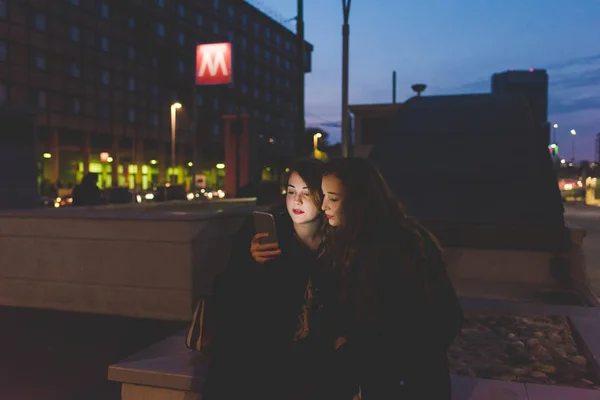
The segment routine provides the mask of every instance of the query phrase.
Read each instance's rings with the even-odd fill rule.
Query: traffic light
[[[553,143],[548,146],[548,149],[551,156],[558,156],[558,145]]]

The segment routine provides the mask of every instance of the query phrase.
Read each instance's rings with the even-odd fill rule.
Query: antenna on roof
[[[414,92],[416,92],[418,97],[420,97],[422,92],[426,89],[427,85],[422,83],[418,83],[420,84],[413,84],[411,87]]]

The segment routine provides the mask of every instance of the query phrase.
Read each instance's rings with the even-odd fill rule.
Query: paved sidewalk
[[[452,400],[560,400],[600,400],[600,391],[557,386],[545,385],[526,383],[520,383],[452,376]]]

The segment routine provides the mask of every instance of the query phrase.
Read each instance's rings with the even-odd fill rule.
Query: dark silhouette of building
[[[596,160],[594,160],[598,163],[600,163],[600,133],[597,133],[596,138]]]
[[[545,70],[530,69],[526,71],[522,70],[512,70],[494,74],[491,83],[491,90],[493,94],[507,93],[524,95],[527,100],[531,108],[536,126],[548,135],[547,143],[550,143],[550,130],[547,117],[548,109],[548,76]]]
[[[99,172],[102,188],[110,185],[146,187],[154,183],[164,183],[170,166],[170,105],[179,101],[183,107],[177,111],[176,160],[178,177],[187,176],[193,167],[196,171],[212,168],[224,159],[223,114],[248,114],[251,132],[265,139],[255,146],[263,153],[291,154],[296,121],[295,112],[297,97],[297,50],[295,33],[245,1],[233,0],[191,1],[142,0],[52,1],[23,0],[0,2],[0,105],[35,112],[40,155],[49,182],[77,183],[87,172]],[[218,86],[194,88],[195,44],[221,41],[233,42],[234,86]],[[306,43],[305,72],[309,72],[312,46]],[[190,131],[195,112],[197,123],[195,131]]]

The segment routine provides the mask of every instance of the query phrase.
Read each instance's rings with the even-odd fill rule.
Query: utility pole
[[[349,127],[348,96],[349,62],[349,25],[348,23],[350,10],[351,0],[342,0],[343,8],[343,43],[342,66],[342,131],[341,135],[342,143],[342,157],[348,157],[349,155],[350,132]]]
[[[302,157],[308,154],[307,144],[305,130],[305,64],[305,46],[303,12],[303,0],[297,0],[297,15],[296,19],[297,37],[297,61],[298,83],[297,114],[297,130],[295,147],[296,155]]]
[[[397,87],[396,78],[396,71],[393,71],[392,80],[392,100],[393,104],[396,104],[396,85]]]

